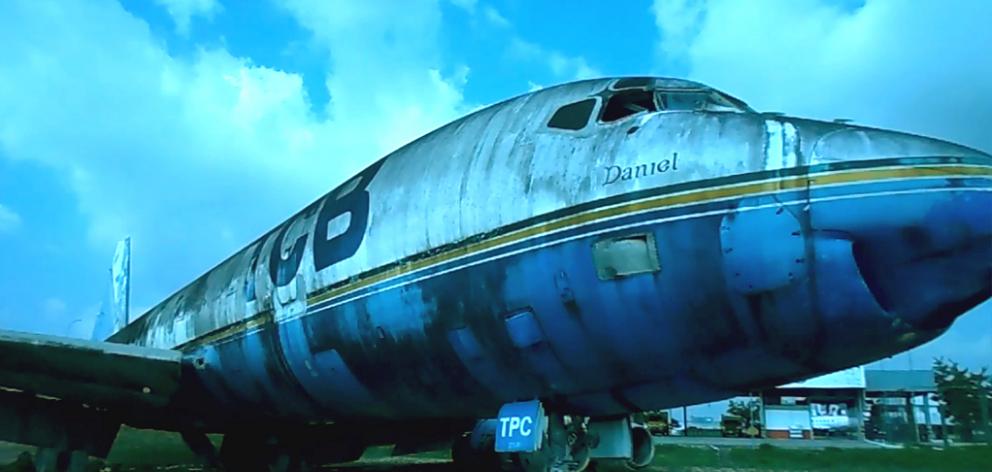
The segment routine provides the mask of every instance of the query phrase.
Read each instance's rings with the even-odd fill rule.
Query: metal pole
[[[928,443],[933,441],[933,431],[932,426],[930,406],[929,399],[929,393],[924,393],[924,416]]]
[[[687,419],[687,406],[683,406],[683,436],[688,436],[689,434],[689,427]]]
[[[906,398],[907,421],[909,425],[912,429],[912,433],[911,437],[914,443],[920,443],[919,432],[915,419],[915,408],[912,400],[913,398],[913,392],[908,392]]]
[[[859,389],[857,397],[858,407],[857,406],[858,424],[858,436],[861,441],[866,440],[865,414],[866,412],[866,400],[865,398],[866,394],[865,389]]]
[[[945,448],[951,447],[950,446],[947,426],[945,419],[946,412],[946,408],[941,408],[940,412],[941,432],[943,444]]]
[[[758,438],[766,438],[766,427],[767,423],[766,418],[766,414],[764,398],[764,390],[759,393],[759,409],[761,424],[758,433]]]
[[[985,442],[992,445],[992,425],[990,425],[989,417],[988,392],[981,384],[979,387],[979,392],[980,398],[979,398],[982,427],[985,437]]]

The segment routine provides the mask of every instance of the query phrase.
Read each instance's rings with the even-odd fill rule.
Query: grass
[[[992,446],[962,446],[944,450],[922,447],[898,449],[785,449],[767,445],[756,447],[702,447],[663,445],[658,447],[655,462],[650,471],[686,472],[691,471],[727,472],[736,470],[799,471],[866,471],[899,472],[930,471],[970,472],[992,470]],[[196,463],[195,459],[183,443],[178,434],[128,429],[124,429],[111,452],[108,464],[126,464],[127,467],[114,466],[112,470],[138,471],[166,470],[160,466]],[[381,461],[390,456],[391,447],[375,447],[369,449],[362,458],[370,464],[348,469],[353,471],[390,470],[415,471],[454,470],[452,466],[420,465],[404,460],[405,465],[397,468]],[[0,468],[0,472],[33,472],[29,461],[22,460]],[[446,460],[450,457],[447,451],[416,454],[413,458]],[[94,461],[89,471],[110,470],[100,467],[100,462]],[[168,467],[170,471],[202,470],[200,468]],[[218,445],[220,437],[212,437]]]
[[[820,450],[792,449],[783,449],[768,445],[763,445],[756,448],[718,448],[671,446],[658,446],[654,464],[675,471],[699,467],[788,471],[806,471],[829,470],[902,472],[919,471],[953,471],[970,472],[992,470],[992,446],[957,447],[946,450],[920,447],[900,449],[850,449],[828,448]]]

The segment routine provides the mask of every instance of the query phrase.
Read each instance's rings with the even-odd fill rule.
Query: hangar
[[[944,420],[939,411],[939,405],[931,401],[931,396],[937,392],[932,370],[867,370],[863,367],[855,367],[799,382],[784,385],[761,392],[758,396],[763,435],[768,438],[800,438],[811,439],[818,436],[845,436],[854,438],[883,439],[898,441],[923,441],[943,437]]]

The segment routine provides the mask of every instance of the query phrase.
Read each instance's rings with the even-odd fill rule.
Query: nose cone
[[[885,130],[848,126],[838,126],[831,124],[819,123],[806,128],[808,133],[804,138],[811,144],[805,150],[811,164],[838,162],[845,162],[880,159],[929,157],[934,158],[979,158],[992,159],[989,155],[968,147],[945,141],[910,134]]]
[[[909,218],[900,226],[872,228],[860,233],[854,243],[854,255],[866,283],[880,305],[893,316],[920,330],[929,331],[946,329],[954,319],[990,297],[992,293],[992,198],[987,190],[981,193],[950,192],[916,196],[908,195],[891,199],[893,205],[917,205],[926,210],[921,218]]]
[[[821,180],[843,182],[833,189],[811,193],[811,224],[818,232],[851,241],[855,262],[866,286],[895,327],[917,333],[921,343],[948,328],[955,318],[992,296],[992,156],[970,148],[943,141],[888,131],[845,127],[819,136],[808,150],[814,169],[818,163],[839,171],[827,175]]]
[[[747,308],[740,310],[758,320],[771,351],[814,365],[821,372],[862,364],[912,348],[941,334],[956,318],[992,296],[992,156],[964,146],[908,134],[797,120],[793,122],[800,139],[783,141],[798,146],[795,153],[808,171],[800,194],[750,202],[746,207],[783,205],[774,211],[743,213],[726,218],[721,225],[725,279],[733,292],[745,295]]]

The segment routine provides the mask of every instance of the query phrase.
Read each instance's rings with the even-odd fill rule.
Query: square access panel
[[[661,268],[656,243],[653,233],[646,232],[606,238],[594,243],[592,249],[594,262],[598,277],[602,280],[612,280],[639,274],[659,272]]]

